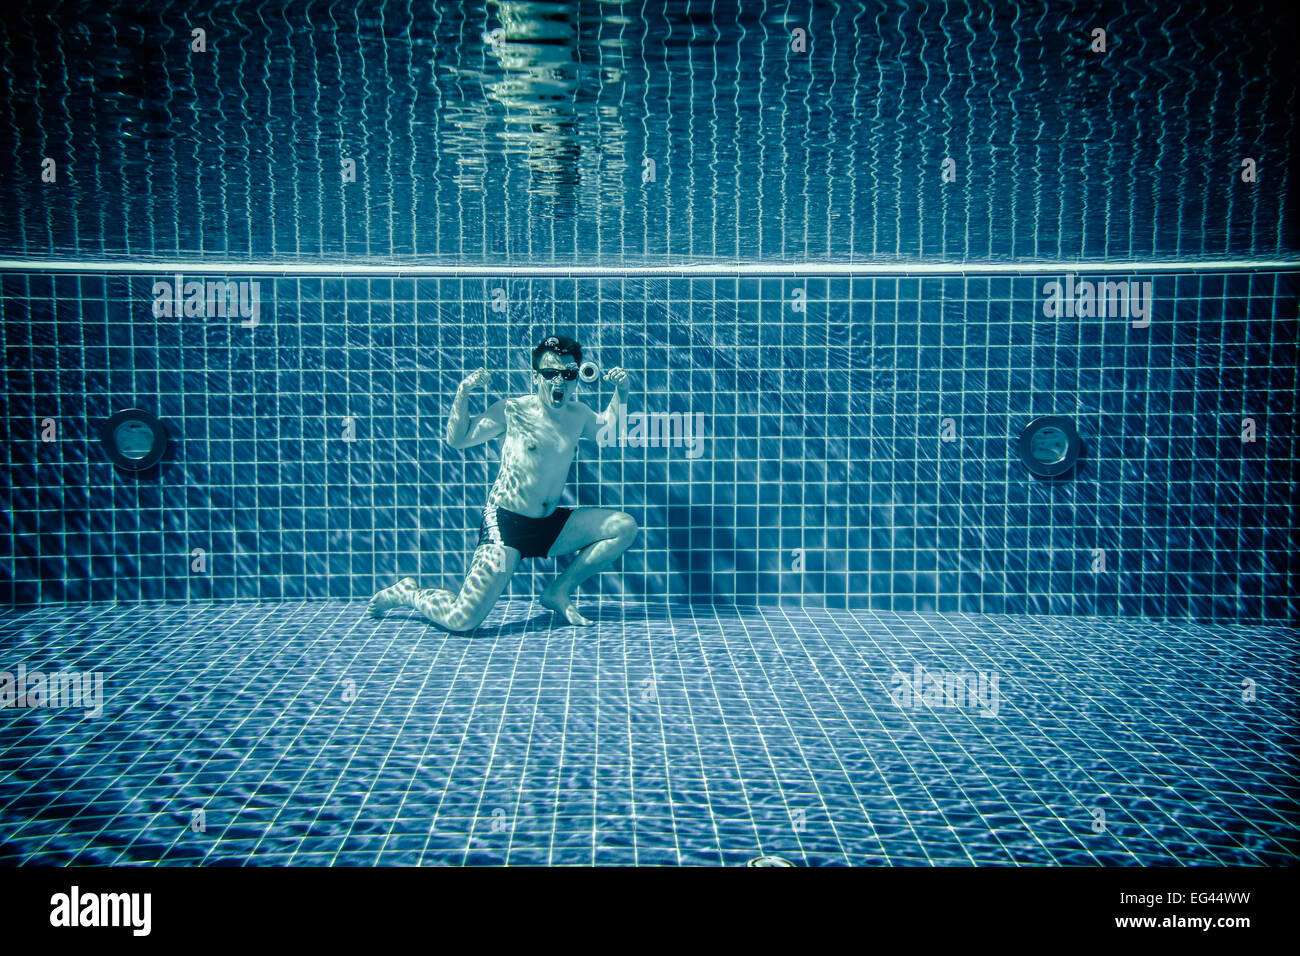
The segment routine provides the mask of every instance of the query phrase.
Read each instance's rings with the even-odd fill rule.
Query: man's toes
[[[566,609],[565,614],[567,619],[573,624],[579,626],[592,626],[593,622],[584,616],[571,604]]]
[[[367,609],[369,614],[374,617],[380,617],[387,611],[401,604],[406,603],[407,597],[412,591],[416,590],[416,582],[411,578],[403,578],[395,585],[380,591],[372,597]]]

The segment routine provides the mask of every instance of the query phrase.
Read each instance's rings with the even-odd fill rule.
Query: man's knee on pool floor
[[[471,569],[453,604],[442,617],[440,623],[449,630],[464,632],[473,630],[484,620],[504,591],[519,563],[518,551],[512,548],[489,543],[480,545],[471,560]]]
[[[478,627],[486,617],[490,609],[485,607],[472,610],[467,609],[459,603],[447,615],[445,619],[445,626],[450,630],[457,633],[466,633],[472,631]]]
[[[478,601],[437,589],[429,589],[435,598],[442,596],[440,600],[431,600],[422,595],[417,595],[412,602],[413,609],[422,617],[440,627],[453,632],[466,632],[474,630],[488,614],[494,602]]]

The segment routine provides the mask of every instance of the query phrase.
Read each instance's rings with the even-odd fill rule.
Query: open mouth
[[[562,404],[564,399],[564,393],[563,389],[552,389],[551,397],[553,404],[558,405]]]

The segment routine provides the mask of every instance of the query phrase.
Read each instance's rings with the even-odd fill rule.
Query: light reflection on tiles
[[[0,710],[0,863],[505,864],[738,865],[763,852],[805,865],[1138,864],[1280,864],[1297,859],[1296,714],[1281,704],[1294,691],[1300,632],[1282,627],[1068,618],[597,604],[595,629],[558,628],[537,604],[505,601],[472,636],[448,635],[396,612],[376,623],[355,602],[188,606],[66,606],[0,614],[0,670],[96,670],[105,674],[104,715],[94,719],[73,708]],[[981,673],[998,692],[974,703],[904,706],[901,690],[920,664],[924,676]]]

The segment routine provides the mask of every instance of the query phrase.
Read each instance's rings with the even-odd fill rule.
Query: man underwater
[[[443,589],[421,588],[409,577],[373,596],[368,611],[376,617],[395,607],[409,607],[435,625],[454,632],[471,631],[481,623],[504,590],[522,557],[557,557],[577,552],[577,557],[541,594],[538,601],[576,625],[592,625],[572,603],[572,592],[585,580],[609,566],[630,546],[638,530],[637,522],[626,512],[598,507],[557,507],[580,438],[595,438],[605,424],[615,425],[628,393],[627,372],[615,367],[604,376],[616,389],[605,411],[599,415],[574,397],[582,354],[580,343],[568,336],[550,335],[532,351],[532,394],[496,401],[477,419],[467,414],[468,394],[475,386],[490,384],[491,374],[481,367],[466,378],[458,387],[447,428],[446,441],[461,450],[505,436],[499,473],[489,494],[469,572],[458,594]]]

